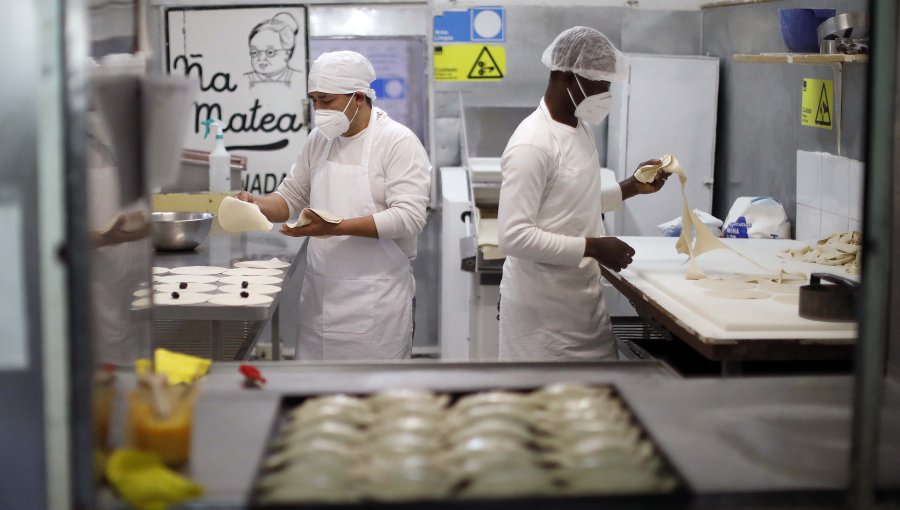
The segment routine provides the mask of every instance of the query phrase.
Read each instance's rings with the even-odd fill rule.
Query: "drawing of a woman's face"
[[[251,38],[249,47],[251,59],[251,64],[254,71],[260,74],[269,75],[276,74],[282,71],[287,67],[290,56],[289,51],[283,48],[279,37],[277,33],[271,30],[261,30]]]

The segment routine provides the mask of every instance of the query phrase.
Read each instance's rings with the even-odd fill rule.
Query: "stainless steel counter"
[[[271,320],[273,340],[280,338],[279,317],[280,304],[285,293],[283,286],[289,282],[299,268],[305,267],[305,249],[307,238],[297,238],[285,236],[276,232],[252,232],[240,234],[230,234],[215,224],[208,238],[194,250],[186,252],[169,252],[157,251],[154,260],[154,266],[170,268],[185,266],[210,265],[230,268],[236,262],[244,260],[265,260],[277,258],[290,263],[282,275],[282,291],[272,295],[273,301],[267,304],[238,306],[228,306],[205,303],[190,305],[155,305],[153,312],[158,337],[163,338],[168,347],[178,349],[179,345],[211,344],[210,356],[217,360],[241,358],[249,353],[262,329],[261,324]],[[273,358],[280,359],[280,341],[272,341]],[[226,355],[225,344],[237,344],[230,352],[237,353]],[[204,354],[185,348],[186,352],[200,355]]]
[[[246,499],[282,395],[340,392],[366,393],[386,388],[411,387],[453,391],[471,391],[490,388],[530,388],[554,382],[614,383],[698,495],[770,493],[777,491],[836,491],[846,486],[851,416],[851,377],[806,377],[729,380],[711,379],[679,380],[662,363],[458,364],[427,362],[402,364],[358,365],[305,365],[297,363],[258,364],[270,383],[263,390],[242,390],[236,364],[217,363],[203,383],[202,397],[197,403],[190,475],[206,487],[206,497],[196,505],[241,508]]]

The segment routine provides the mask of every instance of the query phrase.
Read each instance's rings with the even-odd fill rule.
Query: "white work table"
[[[856,323],[815,321],[799,317],[798,304],[789,304],[771,299],[730,299],[708,296],[709,290],[686,278],[687,257],[675,251],[676,237],[620,237],[637,252],[633,264],[619,274],[602,267],[603,276],[631,302],[642,317],[658,324],[708,359],[728,363],[755,360],[849,359],[856,336]],[[789,240],[724,239],[725,243],[769,271],[776,273],[781,269],[790,272],[826,272],[848,276],[842,268],[785,260],[778,255],[786,249],[800,247],[805,243]],[[709,277],[740,274],[759,275],[768,273],[743,257],[726,250],[716,250],[697,257],[698,267]]]

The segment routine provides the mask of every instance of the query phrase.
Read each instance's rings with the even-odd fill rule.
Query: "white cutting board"
[[[636,248],[635,262],[621,275],[692,328],[712,338],[731,339],[751,338],[822,339],[855,338],[857,324],[814,321],[801,318],[798,313],[798,306],[779,302],[772,299],[740,300],[711,297],[705,294],[710,290],[697,286],[696,282],[685,279],[687,257],[674,251],[675,238],[624,237],[620,239]],[[802,246],[800,242],[787,240],[749,240],[727,239],[726,243],[773,272],[783,269],[792,272],[827,272],[848,276],[841,268],[786,261],[777,255],[786,248]],[[765,274],[761,269],[737,254],[723,249],[701,255],[697,260],[699,268],[708,276],[742,274]]]

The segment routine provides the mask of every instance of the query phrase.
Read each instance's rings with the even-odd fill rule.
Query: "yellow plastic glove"
[[[192,383],[207,373],[212,361],[209,359],[202,358],[158,348],[154,353],[154,361],[156,373],[163,374],[167,377],[169,384],[173,385],[181,383]]]
[[[127,449],[121,449],[114,452],[109,459],[106,473],[109,481],[128,504],[139,510],[164,510],[173,505],[201,496],[203,492],[202,487],[183,476],[165,467],[157,454]]]

